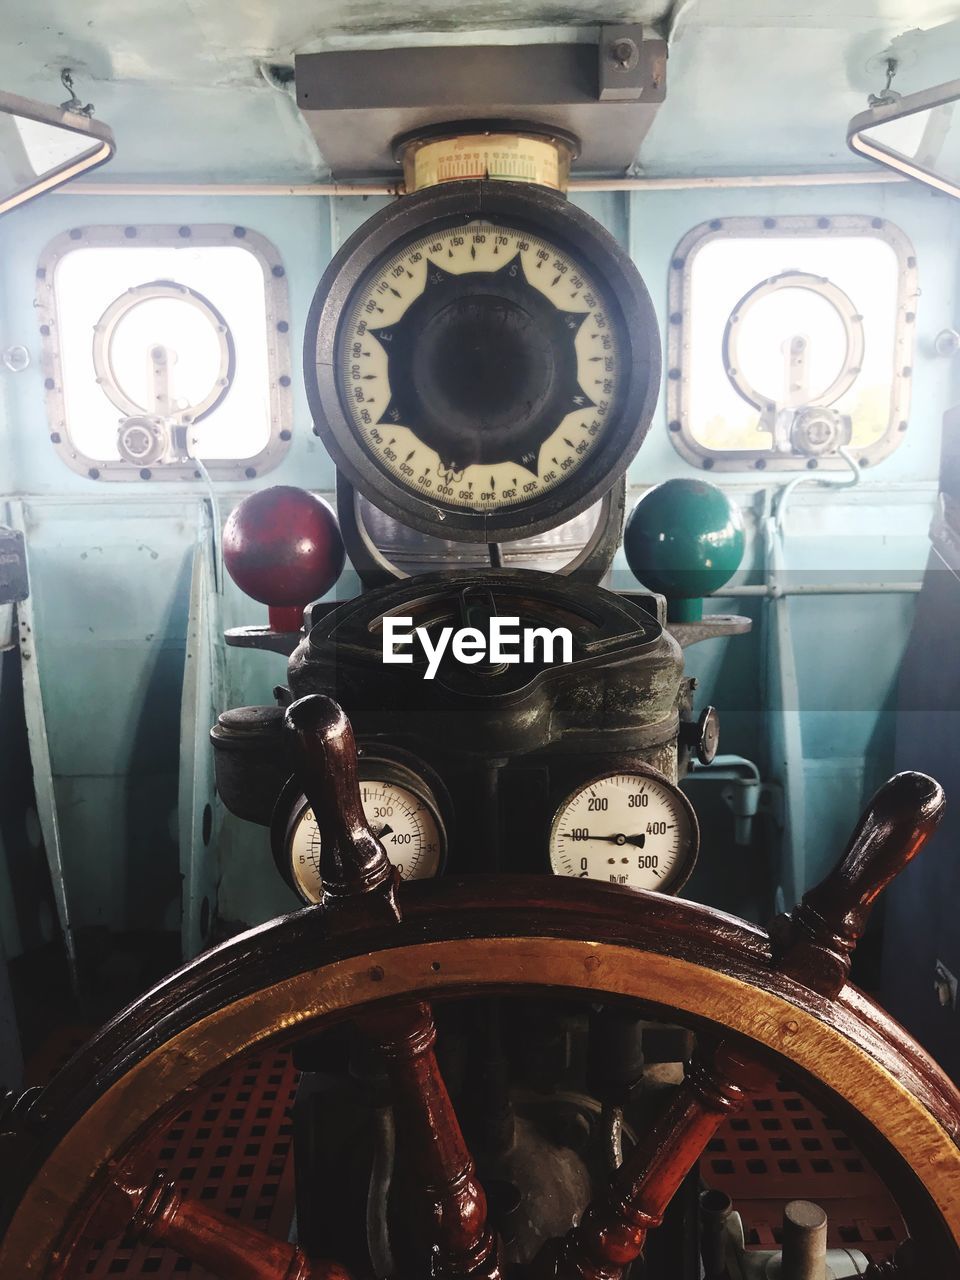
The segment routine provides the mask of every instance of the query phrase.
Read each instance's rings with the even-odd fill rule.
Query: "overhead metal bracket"
[[[649,58],[652,41],[645,41],[642,26],[638,23],[601,26],[598,47],[598,64],[599,98],[605,102],[620,101],[639,102],[661,87],[666,65],[651,65]]]
[[[635,24],[602,26],[597,43],[562,43],[518,46],[493,45],[335,51],[297,55],[295,65],[297,101],[335,180],[401,178],[392,143],[398,137],[447,123],[462,122],[476,128],[535,125],[573,133],[581,145],[575,172],[613,177],[629,171],[666,91],[666,42]]]

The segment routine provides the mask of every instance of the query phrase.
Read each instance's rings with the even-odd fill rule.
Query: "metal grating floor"
[[[859,1249],[875,1261],[889,1256],[906,1233],[901,1215],[887,1189],[851,1140],[794,1090],[781,1083],[775,1095],[754,1099],[747,1109],[724,1124],[710,1144],[700,1167],[706,1185],[729,1194],[742,1217],[748,1246],[769,1249],[780,1247],[783,1206],[791,1199],[809,1199],[820,1205],[828,1213],[830,1247]]]
[[[730,1195],[744,1222],[748,1246],[769,1250],[779,1246],[783,1205],[795,1197],[815,1200],[829,1213],[829,1246],[859,1248],[874,1260],[888,1257],[905,1233],[902,1219],[889,1193],[852,1141],[790,1087],[781,1084],[774,1095],[754,1099],[747,1110],[726,1122],[709,1145],[700,1166],[703,1182]],[[294,1211],[291,1111],[298,1076],[287,1053],[271,1053],[246,1064],[243,1070],[219,1083],[176,1119],[158,1149],[156,1167],[164,1168],[182,1192],[197,1196],[280,1239],[287,1238]],[[88,1254],[82,1274],[96,1278],[149,1276],[164,1280],[188,1274],[195,1280],[217,1279],[172,1251],[114,1241]],[[32,1063],[31,1078],[37,1082],[49,1076],[87,1036],[77,1028]]]
[[[215,1207],[278,1238],[287,1239],[293,1218],[294,1204],[291,1110],[296,1090],[297,1076],[288,1053],[270,1053],[244,1064],[244,1068],[201,1096],[168,1130],[157,1152],[156,1167],[165,1170],[183,1194],[211,1202]],[[83,1274],[96,1278],[149,1276],[161,1280],[188,1274],[196,1280],[216,1280],[210,1273],[170,1250],[113,1241],[90,1252]]]

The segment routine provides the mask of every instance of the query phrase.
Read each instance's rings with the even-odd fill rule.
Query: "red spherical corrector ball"
[[[344,546],[335,514],[325,500],[294,486],[274,486],[249,495],[232,511],[224,526],[222,544],[224,563],[233,580],[248,596],[269,606],[271,627],[278,631],[300,630],[303,607],[325,594],[339,578],[344,564]]]

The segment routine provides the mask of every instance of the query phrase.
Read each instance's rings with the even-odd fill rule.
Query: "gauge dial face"
[[[556,812],[551,830],[549,851],[552,870],[558,875],[603,880],[641,890],[676,891],[688,877],[696,857],[699,836],[696,818],[688,801],[676,787],[657,775],[639,772],[617,772],[602,776],[582,786],[564,801]]]
[[[545,237],[496,221],[471,221],[437,229],[383,256],[351,295],[339,335],[336,363],[341,399],[356,436],[372,461],[400,487],[424,500],[470,512],[489,513],[536,501],[589,464],[613,422],[623,370],[622,352],[607,299],[596,278],[571,253]]]
[[[426,879],[436,875],[442,862],[445,840],[441,821],[437,812],[425,799],[408,788],[393,781],[365,779],[360,781],[361,800],[368,823],[383,845],[390,860],[399,870],[403,879]],[[308,806],[300,810],[288,839],[290,864],[298,892],[309,902],[320,901],[322,884],[320,869],[321,838],[312,809]]]

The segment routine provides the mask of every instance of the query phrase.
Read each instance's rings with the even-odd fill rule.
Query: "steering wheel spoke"
[[[82,1238],[93,1243],[123,1233],[139,1242],[168,1247],[219,1276],[233,1280],[350,1280],[349,1274],[335,1262],[310,1262],[297,1246],[282,1242],[194,1199],[180,1196],[161,1173],[144,1183],[129,1175],[114,1179],[102,1197],[93,1216],[84,1227]]]
[[[740,1108],[751,1093],[772,1086],[776,1075],[727,1043],[721,1043],[710,1056],[697,1057],[663,1112],[637,1141],[612,1178],[608,1190],[588,1207],[578,1225],[562,1240],[548,1243],[534,1265],[536,1280],[617,1280],[642,1252],[648,1232],[661,1224],[669,1203],[723,1121]]]
[[[405,1200],[414,1216],[414,1233],[432,1256],[431,1274],[458,1280],[500,1276],[499,1245],[487,1222],[487,1203],[435,1055],[436,1032],[429,1006],[420,1004],[367,1017],[362,1024],[363,1032],[374,1041],[384,1060],[389,1080],[399,1156],[409,1180]]]
[[[380,1051],[389,1077],[399,1153],[415,1183],[406,1198],[413,1217],[413,1234],[421,1243],[433,1275],[458,1280],[493,1280],[500,1272],[498,1243],[487,1225],[487,1203],[435,1055],[436,1031],[429,1006],[421,1002],[371,1014],[357,1022],[362,1034]],[[345,932],[364,924],[401,920],[396,894],[397,877],[382,846],[366,822],[359,791],[356,750],[349,721],[334,701],[314,694],[295,703],[287,710],[286,725],[293,737],[297,769],[304,791],[314,808],[321,834],[321,861],[325,923],[333,933]]]

